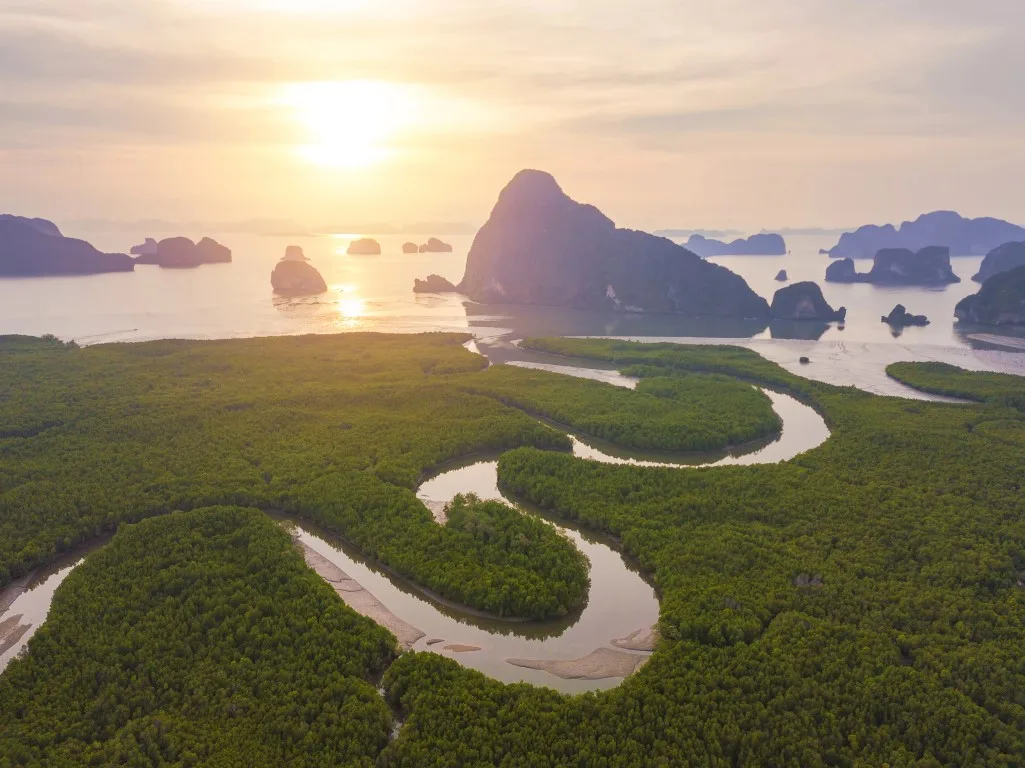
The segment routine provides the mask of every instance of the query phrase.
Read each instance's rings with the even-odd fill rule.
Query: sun
[[[354,80],[293,83],[285,88],[281,101],[292,113],[305,133],[298,153],[307,160],[321,167],[355,169],[377,165],[389,159],[396,151],[394,142],[416,123],[418,110],[418,100],[409,86],[383,81]]]

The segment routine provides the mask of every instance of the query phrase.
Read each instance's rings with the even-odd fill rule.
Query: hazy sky
[[[756,229],[784,225],[842,225],[898,220],[940,207],[1025,222],[1025,98],[1020,81],[1025,68],[1025,3],[1021,0],[441,0],[0,0],[0,210],[66,220],[90,217],[192,219],[290,218],[313,226],[335,222],[447,220],[483,221],[503,184],[523,166],[550,170],[573,197],[599,205],[622,226]]]

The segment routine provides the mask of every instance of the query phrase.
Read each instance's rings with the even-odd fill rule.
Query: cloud
[[[796,0],[781,4],[747,0],[590,0],[379,0],[367,1],[285,0],[7,0],[0,5],[0,152],[88,154],[101,167],[105,151],[176,147],[176,163],[193,147],[230,146],[240,150],[284,147],[297,139],[295,122],[274,103],[274,94],[293,81],[375,79],[409,84],[425,94],[435,119],[403,169],[433,176],[454,168],[481,169],[482,185],[515,166],[548,163],[592,186],[599,198],[604,187],[594,161],[644,169],[650,191],[635,193],[638,210],[676,183],[669,176],[682,164],[735,162],[737,145],[785,154],[796,186],[813,184],[830,167],[852,174],[850,158],[906,156],[908,141],[920,141],[916,162],[945,162],[951,147],[989,163],[996,146],[1012,148],[1009,164],[1025,163],[1025,151],[1004,140],[1022,132],[1025,102],[1019,97],[1018,73],[1025,71],[1025,5],[1016,0]],[[436,215],[471,219],[479,211],[445,210]],[[146,198],[143,188],[123,192],[135,205]],[[480,198],[483,191],[453,192],[453,200]],[[386,210],[358,217],[395,218]],[[742,176],[724,167],[723,178]]]

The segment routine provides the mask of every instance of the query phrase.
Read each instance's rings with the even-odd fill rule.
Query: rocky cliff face
[[[861,281],[859,277],[855,263],[852,259],[846,258],[832,263],[826,268],[825,281],[830,282],[849,283]]]
[[[1009,242],[1001,245],[989,252],[983,261],[979,272],[972,279],[978,282],[984,282],[995,275],[1025,265],[1025,242]]]
[[[743,279],[721,266],[709,263],[665,238],[619,228],[595,207],[575,202],[564,193],[551,175],[537,171],[523,171],[503,190],[487,224],[478,232],[468,257],[465,275],[458,289],[473,300],[484,303],[534,304],[634,312],[653,312],[762,318],[768,315],[768,304],[753,292]]]
[[[898,228],[891,225],[880,226],[870,225],[862,227],[853,232],[842,235],[837,245],[828,252],[831,256],[839,258],[871,258],[882,249],[899,248],[917,251],[931,245],[944,246],[956,255],[982,255],[1003,243],[1015,240],[1025,240],[1025,229],[1002,220],[991,218],[967,219],[954,212],[938,211],[923,215],[914,221],[906,221]]]
[[[942,285],[962,282],[953,271],[951,265],[949,247],[929,246],[914,252],[908,249],[885,249],[877,253],[868,281],[875,284],[892,285]]]
[[[111,272],[125,272],[134,270],[134,262],[128,254],[103,254],[85,241],[63,237],[55,225],[42,219],[28,219],[12,216],[0,216],[0,275],[11,276],[84,275]]]
[[[772,318],[780,320],[809,320],[825,322],[838,321],[843,322],[846,317],[846,307],[835,310],[826,302],[819,286],[813,282],[799,282],[781,289],[774,296],[770,312]]]
[[[955,310],[956,317],[963,322],[991,325],[1025,325],[1025,267],[1018,267],[1009,271],[997,274],[985,282],[978,294],[967,297],[958,304]]]
[[[826,282],[854,283],[861,282],[883,285],[916,285],[925,286],[944,285],[961,282],[960,278],[952,271],[949,248],[930,246],[916,252],[906,249],[884,249],[877,253],[871,271],[867,273],[858,273],[853,259],[845,259],[830,264],[826,271]]]
[[[695,234],[690,237],[685,247],[692,252],[704,258],[716,256],[733,255],[770,255],[774,256],[785,255],[787,251],[785,240],[780,234],[758,234],[745,239],[738,239],[728,243]]]

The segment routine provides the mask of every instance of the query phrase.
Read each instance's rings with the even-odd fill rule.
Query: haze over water
[[[979,286],[970,280],[982,260],[976,257],[954,257],[953,266],[964,282],[940,289],[831,284],[823,280],[830,259],[817,251],[834,243],[835,237],[788,237],[789,256],[720,257],[712,260],[742,275],[756,292],[768,299],[783,285],[774,279],[779,269],[786,269],[792,282],[810,279],[820,284],[830,304],[849,308],[845,329],[808,323],[765,325],[736,319],[619,314],[546,307],[476,305],[456,295],[414,295],[413,280],[435,273],[457,284],[462,277],[472,236],[445,236],[455,253],[402,255],[402,242],[425,240],[427,236],[378,235],[384,254],[371,257],[349,256],[344,252],[355,235],[291,238],[194,232],[194,238],[208,233],[234,250],[234,263],[180,270],[138,265],[135,272],[73,277],[0,279],[0,333],[52,334],[84,344],[164,338],[210,339],[271,335],[360,331],[402,332],[469,331],[484,339],[501,335],[604,335],[812,340],[968,348],[974,343],[965,336],[980,329],[960,329],[952,316],[955,304]],[[287,245],[298,243],[329,284],[330,292],[316,298],[284,299],[272,295],[268,276]],[[928,328],[910,328],[897,337],[879,318],[901,302],[912,312],[926,314],[933,322]],[[126,251],[142,237],[130,232],[71,232],[88,238],[101,250]]]

